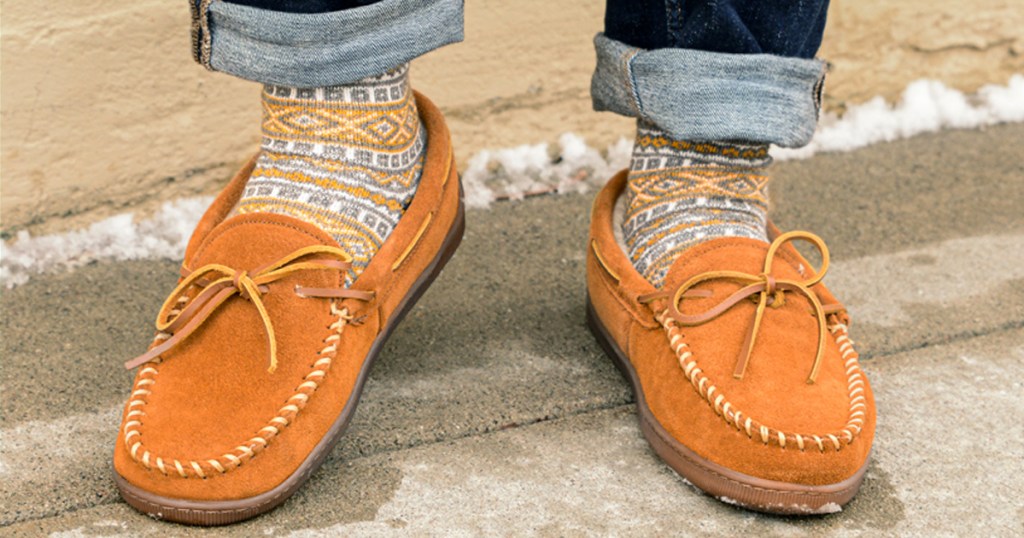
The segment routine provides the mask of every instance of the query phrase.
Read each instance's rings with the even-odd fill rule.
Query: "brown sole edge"
[[[345,431],[355,411],[368,374],[388,338],[412,307],[436,278],[455,252],[461,242],[465,228],[465,213],[460,185],[459,207],[453,224],[444,241],[438,255],[414,284],[409,293],[397,307],[394,315],[384,330],[375,340],[367,356],[348,401],[340,414],[326,434],[296,471],[283,482],[273,489],[254,497],[224,501],[198,501],[165,497],[150,493],[131,484],[114,470],[114,479],[122,497],[130,506],[156,519],[191,525],[208,526],[228,525],[249,519],[274,509],[295,493],[322,464]]]
[[[657,455],[690,484],[723,502],[760,512],[782,515],[817,515],[837,512],[856,495],[868,466],[867,462],[851,477],[838,483],[815,486],[767,480],[737,472],[705,459],[674,439],[660,424],[648,408],[636,373],[630,361],[613,340],[594,310],[588,294],[586,305],[587,325],[604,351],[631,385],[637,401],[637,411],[642,433]]]

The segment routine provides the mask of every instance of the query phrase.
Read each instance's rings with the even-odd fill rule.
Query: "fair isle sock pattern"
[[[365,268],[395,227],[414,196],[423,167],[427,136],[410,89],[407,64],[383,75],[367,78],[349,85],[305,89],[266,85],[263,92],[262,151],[237,209],[240,214],[257,212],[285,214],[316,225],[331,235],[355,261],[345,280],[349,286]]]
[[[627,209],[623,230],[629,256],[637,270],[656,287],[660,288],[671,265],[683,251],[705,240],[722,237],[745,237],[766,241],[767,186],[768,178],[763,173],[771,161],[767,145],[714,142],[691,142],[674,140],[650,124],[639,123],[627,185]]]

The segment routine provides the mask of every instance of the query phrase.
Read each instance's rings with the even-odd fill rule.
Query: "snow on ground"
[[[158,258],[175,259],[182,255],[192,231],[206,208],[212,201],[212,197],[193,197],[168,202],[150,218],[136,221],[132,213],[125,213],[97,222],[86,228],[65,233],[32,237],[25,231],[20,231],[12,242],[0,243],[0,283],[9,288],[27,282],[32,274],[64,270],[102,259],[117,260],[150,259]]]
[[[899,102],[894,107],[879,96],[865,103],[849,108],[841,118],[831,114],[825,115],[821,120],[812,142],[801,149],[773,148],[772,154],[778,160],[809,157],[818,152],[849,151],[880,142],[886,142],[944,129],[959,129],[976,128],[1002,123],[1024,121],[1024,74],[1013,75],[1006,86],[990,85],[984,86],[975,95],[966,95],[933,80],[921,80],[911,83],[904,91]]]
[[[1024,74],[1013,75],[1006,86],[988,85],[972,95],[965,95],[934,80],[920,80],[909,85],[894,106],[880,97],[849,108],[842,117],[827,114],[822,118],[812,143],[801,149],[773,148],[772,153],[777,160],[808,158],[818,152],[849,151],[869,145],[945,129],[977,128],[1000,123],[1024,121]],[[167,202],[152,218],[137,220],[128,212],[96,223],[85,229],[59,234],[34,237],[22,230],[11,242],[0,243],[0,284],[8,288],[27,282],[32,274],[64,270],[98,260],[175,259],[181,256],[190,234],[212,198],[200,197]],[[602,183],[615,172],[628,166],[632,142],[624,137],[601,152],[587,145],[584,139],[574,133],[564,133],[555,149],[545,143],[495,150],[483,150],[472,157],[462,175],[467,204],[471,207],[486,207],[494,201],[548,193],[582,192]]]

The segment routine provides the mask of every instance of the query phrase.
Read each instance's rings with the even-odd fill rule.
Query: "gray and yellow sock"
[[[689,142],[672,139],[652,125],[640,122],[633,151],[627,189],[627,211],[623,229],[629,256],[637,270],[656,287],[661,287],[668,269],[683,251],[705,240],[722,237],[745,237],[766,241],[767,185],[766,167],[771,163],[767,145],[717,142]]]
[[[427,138],[409,85],[407,64],[382,75],[368,78],[349,85],[304,89],[267,85],[263,92],[263,134],[262,151],[237,209],[238,213],[266,212],[289,215],[316,225],[332,236],[355,259],[347,280],[349,284],[363,271],[395,227],[414,196],[422,171]]]

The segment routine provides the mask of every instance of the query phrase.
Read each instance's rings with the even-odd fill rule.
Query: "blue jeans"
[[[797,147],[808,143],[816,125],[825,63],[814,59],[824,28],[828,0],[607,0],[605,31],[596,36],[597,64],[591,86],[594,110],[605,110],[649,121],[676,138],[690,140],[734,140]],[[209,68],[259,82],[303,87],[344,84],[375,74],[463,38],[463,0],[193,0],[193,44],[196,60]]]

